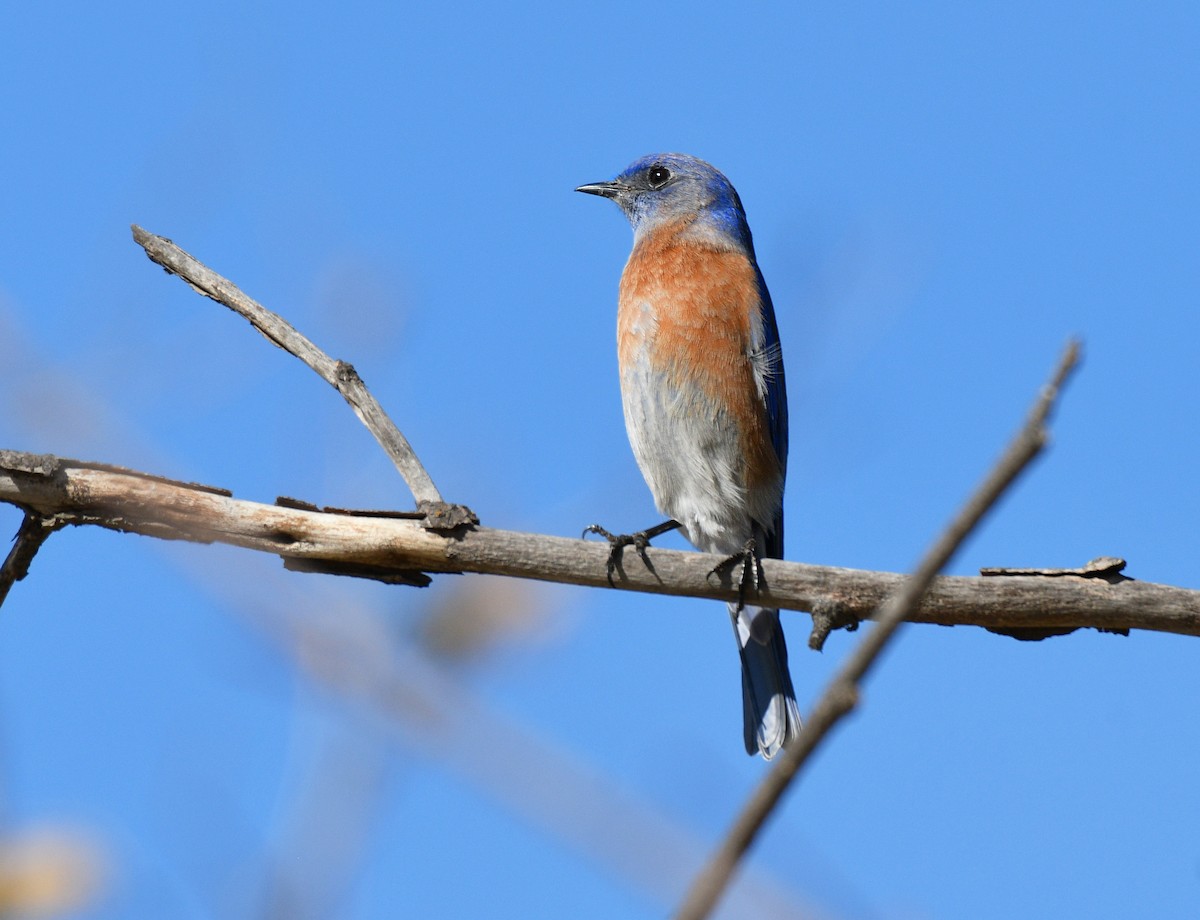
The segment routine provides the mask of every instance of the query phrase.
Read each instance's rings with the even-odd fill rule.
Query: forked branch
[[[466,507],[446,504],[407,440],[368,389],[352,365],[330,357],[283,318],[248,296],[230,281],[207,267],[169,240],[134,225],[132,230],[135,241],[142,246],[149,258],[169,273],[177,275],[197,292],[229,308],[245,318],[269,341],[298,358],[336,389],[383,448],[406,482],[419,507],[430,518],[430,526],[446,530],[476,521],[473,514]]]

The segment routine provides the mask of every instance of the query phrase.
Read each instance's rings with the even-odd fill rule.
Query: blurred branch
[[[678,920],[705,920],[729,884],[738,865],[802,767],[810,760],[834,726],[854,709],[859,699],[859,686],[904,621],[909,617],[940,571],[1005,492],[1045,446],[1048,436],[1045,425],[1062,387],[1078,361],[1078,344],[1070,341],[1048,385],[1041,392],[1027,420],[994,467],[924,557],[913,575],[881,605],[876,615],[877,624],[856,647],[817,702],[799,737],[788,747],[751,796],[721,845],[691,886],[677,915]]]
[[[118,467],[0,449],[0,500],[64,524],[88,524],[167,539],[226,543],[276,555],[295,567],[393,581],[420,582],[420,573],[479,572],[594,587],[610,587],[606,572],[608,543],[466,526],[447,534],[427,530],[418,512],[368,512],[272,506],[236,499],[224,490],[181,482]],[[940,577],[908,619],[944,625],[976,625],[1003,631],[1034,630],[1060,632],[1087,627],[1117,631],[1140,629],[1200,636],[1200,591],[1140,582],[1110,572],[1106,577],[1070,576]],[[851,625],[868,617],[907,580],[902,574],[808,565],[764,559],[764,578],[756,601],[766,606],[812,611],[826,624]],[[611,588],[736,601],[737,591],[727,578],[708,577],[719,558],[706,554],[651,548],[652,570],[639,560],[619,569]]]
[[[475,691],[456,662],[447,662],[404,640],[394,629],[394,611],[381,611],[338,600],[344,592],[301,592],[292,585],[275,585],[267,606],[275,609],[247,611],[297,662],[306,676],[347,703],[377,718],[374,723],[403,746],[404,754],[439,764],[500,807],[584,857],[586,861],[652,899],[663,916],[676,895],[703,862],[705,851],[702,835],[621,780],[515,717],[486,694]],[[770,872],[750,865],[727,903],[732,915],[780,920],[821,920],[830,916]],[[296,615],[310,608],[338,613],[322,616]],[[338,722],[355,724],[350,712],[337,714]],[[199,582],[208,588],[212,580],[202,576]]]
[[[353,366],[349,363],[331,358],[283,318],[249,297],[230,281],[207,267],[169,240],[134,225],[132,230],[135,241],[142,246],[148,257],[169,273],[177,275],[197,292],[228,307],[245,318],[269,341],[298,358],[336,389],[342,395],[387,454],[408,485],[420,509],[430,517],[430,525],[443,530],[475,521],[474,515],[466,508],[445,503],[429,475],[415,454],[410,444],[369,391]]]

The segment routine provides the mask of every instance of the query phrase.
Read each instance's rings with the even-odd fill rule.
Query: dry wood
[[[227,492],[116,467],[0,449],[0,499],[62,523],[86,524],[171,539],[227,543],[319,565],[323,562],[360,565],[378,575],[447,572],[487,573],[606,588],[607,543],[467,526],[448,536],[432,532],[400,511],[395,518],[279,507],[232,498]],[[1099,578],[1019,576],[1002,577],[940,577],[908,619],[914,622],[977,626],[1006,630],[1025,628],[1129,630],[1133,628],[1200,636],[1200,592],[1123,578],[1112,583]],[[901,587],[907,575],[765,560],[762,604],[796,610],[836,610],[845,621],[869,618],[885,598]],[[616,573],[615,588],[727,600],[737,599],[734,586],[706,577],[718,558],[705,554],[650,548],[651,571],[632,555]]]
[[[447,529],[477,521],[468,508],[444,502],[436,487],[407,440],[383,409],[351,364],[330,357],[283,318],[248,296],[229,280],[209,268],[169,240],[134,225],[132,230],[135,241],[142,246],[148,257],[169,273],[177,275],[197,292],[229,308],[245,318],[269,341],[298,358],[339,392],[385,451],[408,485],[419,507],[427,516],[428,527]]]

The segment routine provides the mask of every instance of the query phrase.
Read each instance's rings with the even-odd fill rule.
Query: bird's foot
[[[609,553],[606,563],[607,578],[611,585],[614,581],[614,573],[622,571],[621,566],[624,548],[632,545],[648,569],[653,572],[653,566],[646,552],[650,544],[650,540],[665,533],[678,528],[682,525],[674,520],[668,520],[656,526],[630,534],[614,534],[598,524],[592,524],[584,529],[582,536],[593,533],[605,538],[609,544]]]
[[[709,577],[723,572],[737,565],[742,569],[738,583],[738,610],[744,608],[748,585],[757,595],[760,584],[764,579],[761,560],[757,550],[756,542],[752,537],[745,544],[742,550],[729,556],[713,568],[709,573]]]

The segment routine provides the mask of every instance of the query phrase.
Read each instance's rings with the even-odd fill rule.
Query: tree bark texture
[[[13,504],[59,526],[87,524],[167,539],[226,543],[280,556],[289,567],[420,584],[420,573],[483,573],[598,587],[608,586],[606,543],[465,525],[444,534],[427,528],[421,514],[413,512],[380,513],[263,504],[237,499],[225,490],[173,480],[128,469],[37,454],[0,450],[0,501]],[[1031,639],[1088,627],[1111,631],[1141,629],[1200,636],[1200,591],[1131,580],[1109,565],[1094,572],[980,577],[945,576],[937,578],[908,621],[944,625],[974,625]],[[903,574],[811,565],[766,559],[757,604],[813,612],[826,629],[868,618],[906,580]],[[610,584],[612,588],[735,601],[738,593],[727,572],[709,575],[721,558],[701,553],[650,548],[648,565],[634,553],[625,554]]]

